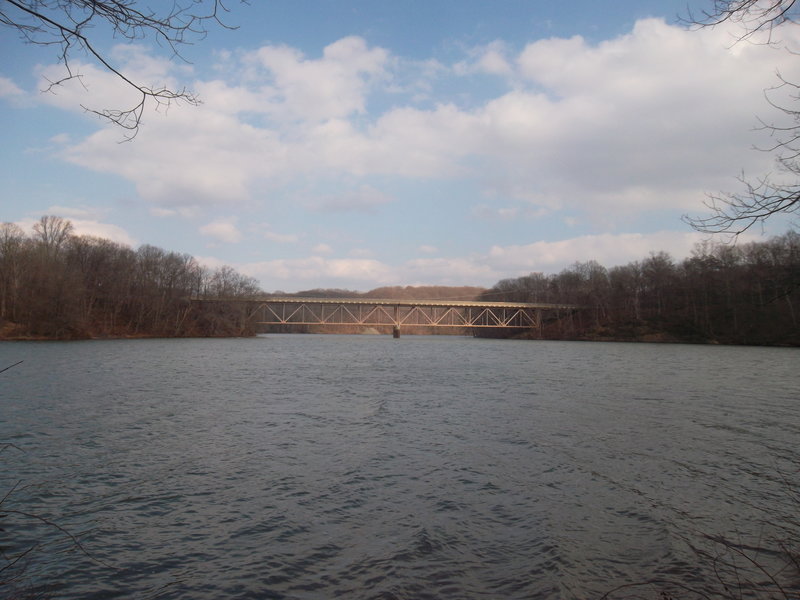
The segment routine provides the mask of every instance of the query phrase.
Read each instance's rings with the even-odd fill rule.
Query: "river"
[[[0,344],[0,367],[24,361],[0,375],[0,441],[7,443],[0,456],[4,564],[0,576],[7,589],[43,591],[58,599],[162,598],[177,599],[260,598],[318,599],[598,598],[620,586],[610,597],[652,597],[684,585],[680,598],[693,598],[691,590],[714,594],[729,577],[747,577],[746,558],[730,573],[723,566],[731,555],[750,554],[772,574],[782,559],[775,541],[791,536],[798,519],[800,482],[800,349],[677,345],[512,341],[443,336],[266,335],[250,339],[124,340],[73,342],[9,342]],[[800,591],[800,582],[789,573],[784,590]]]

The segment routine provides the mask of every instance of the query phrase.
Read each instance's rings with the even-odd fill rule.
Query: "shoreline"
[[[675,344],[721,346],[784,348],[799,348],[800,344],[751,344],[713,340],[681,339],[666,333],[650,333],[639,337],[619,336],[581,336],[547,337],[515,336],[506,338],[476,336],[482,339],[504,339],[520,341],[560,341],[600,343],[663,344]],[[252,334],[234,335],[178,335],[174,336],[151,334],[100,335],[79,337],[25,336],[0,337],[0,342],[67,342],[154,339],[220,339],[251,338],[261,335],[290,335],[295,332],[257,332]],[[377,334],[369,332],[356,333],[316,332],[296,332],[303,335],[384,335],[391,338],[391,334]],[[437,334],[417,334],[405,332],[403,337],[412,337],[416,335],[428,336]]]

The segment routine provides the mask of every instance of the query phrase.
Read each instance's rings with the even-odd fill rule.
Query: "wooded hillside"
[[[0,224],[0,339],[40,338],[73,339],[92,337],[159,336],[221,336],[254,334],[253,326],[246,323],[242,309],[233,304],[197,302],[203,299],[230,299],[259,293],[258,283],[226,266],[212,271],[199,265],[193,257],[144,244],[136,250],[106,239],[73,235],[70,221],[47,215],[37,223],[32,234],[27,236],[17,225],[6,223]]]
[[[664,252],[654,253],[643,260],[608,269],[594,261],[578,263],[556,275],[533,274],[523,277],[500,281],[481,297],[490,300],[579,304],[586,309],[565,313],[545,323],[541,336],[555,339],[578,339],[709,342],[766,345],[800,345],[800,235],[792,231],[764,242],[739,245],[705,244],[697,246],[691,257],[678,263]],[[494,330],[486,334],[503,336],[509,332]]]

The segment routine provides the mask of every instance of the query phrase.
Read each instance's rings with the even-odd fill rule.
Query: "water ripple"
[[[742,541],[737,550],[779,561],[761,542],[796,518],[796,506],[785,487],[798,484],[796,389],[800,389],[795,350],[606,344],[506,343],[472,339],[323,336],[272,336],[250,340],[145,340],[64,344],[0,345],[0,355],[26,361],[3,377],[0,438],[20,448],[4,452],[0,483],[6,491],[21,481],[2,507],[21,507],[59,524],[87,549],[84,555],[62,531],[21,514],[9,514],[3,524],[12,541],[3,545],[7,556],[35,546],[24,574],[27,583],[62,599],[159,598],[414,599],[505,598],[585,599],[630,583],[670,580],[703,590],[714,583],[714,565],[703,563],[691,546],[711,545],[720,535]]]

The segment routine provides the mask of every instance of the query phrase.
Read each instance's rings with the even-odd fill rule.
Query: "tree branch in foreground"
[[[222,22],[221,15],[230,11],[221,0],[176,0],[168,4],[166,13],[158,14],[150,8],[138,8],[136,0],[0,0],[0,23],[16,31],[24,42],[43,46],[52,45],[59,47],[58,59],[65,67],[65,77],[49,82],[46,92],[73,79],[81,80],[81,75],[71,68],[70,57],[77,51],[83,51],[139,94],[140,102],[126,108],[85,109],[127,130],[126,139],[134,139],[140,127],[145,106],[151,100],[158,106],[168,106],[180,100],[196,107],[200,102],[196,94],[185,89],[173,90],[166,87],[149,86],[132,80],[96,46],[97,30],[110,29],[112,38],[130,40],[154,39],[159,45],[168,47],[174,56],[180,57],[179,47],[206,36],[208,23],[212,22],[226,29],[235,29]]]

